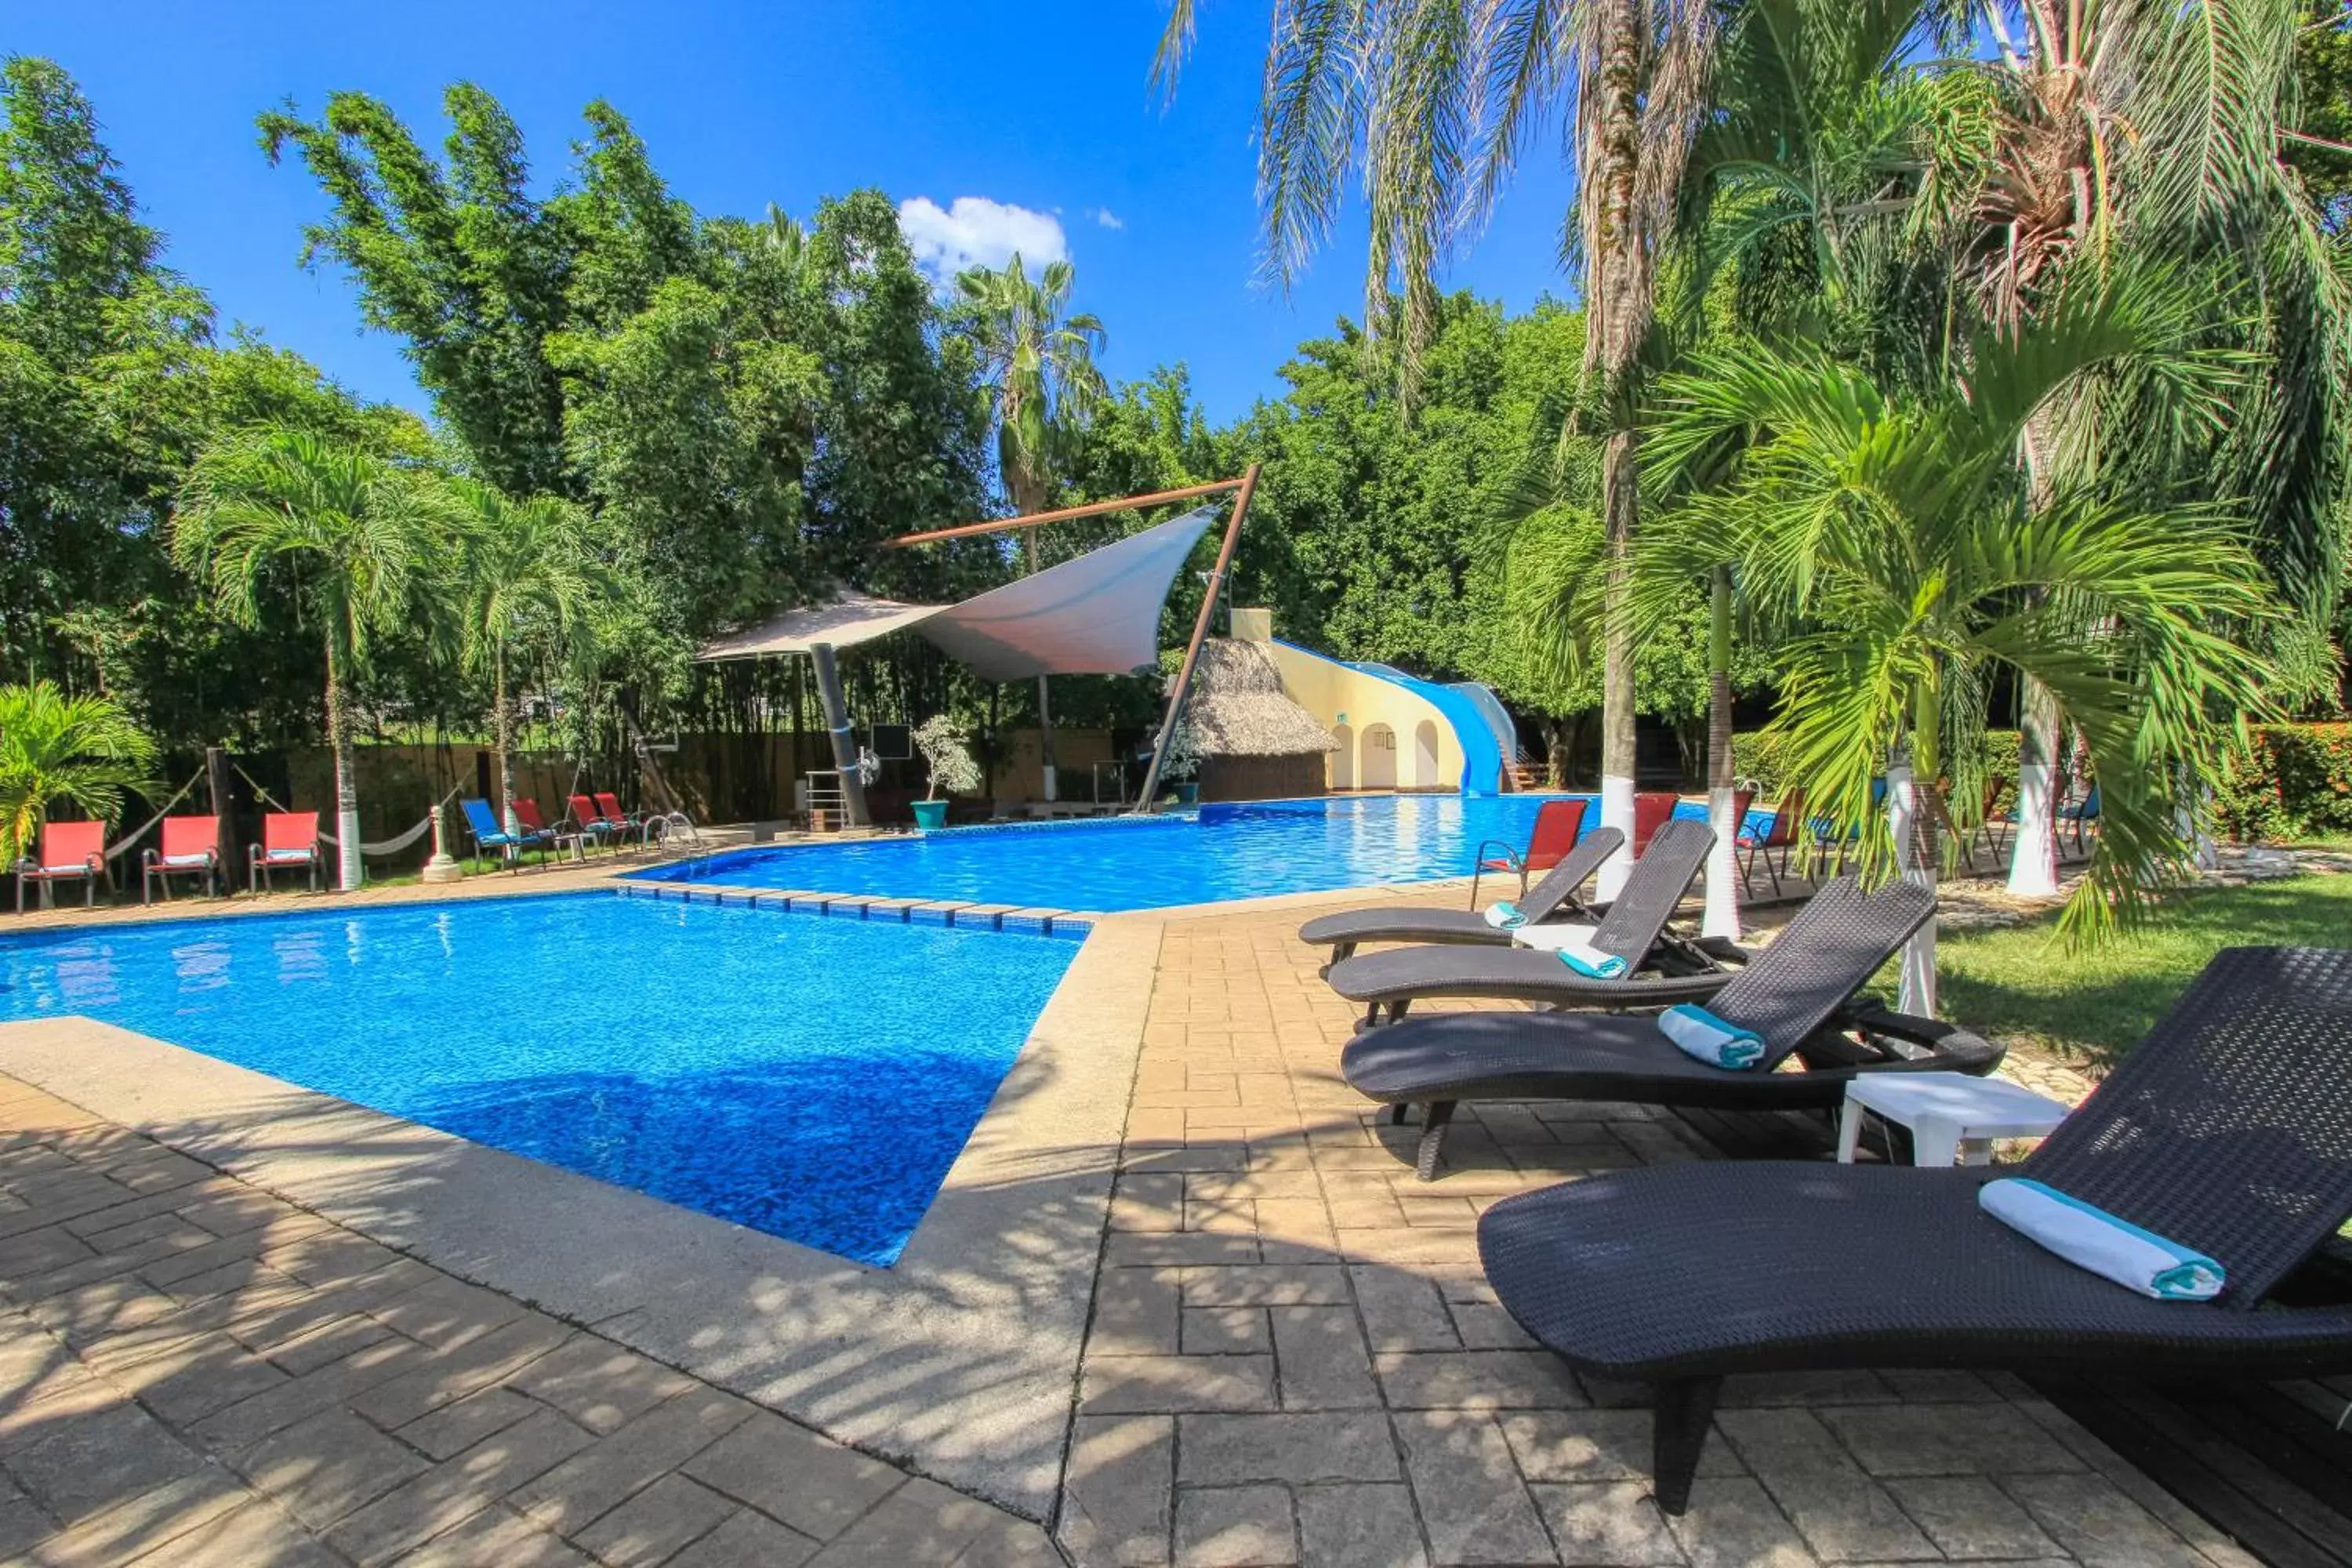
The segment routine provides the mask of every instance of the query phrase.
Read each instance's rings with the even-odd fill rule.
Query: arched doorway
[[[1414,787],[1433,790],[1439,784],[1438,731],[1433,721],[1424,720],[1418,724],[1414,732],[1415,744],[1413,775]]]
[[[1384,722],[1366,726],[1361,734],[1359,787],[1365,789],[1393,789],[1397,784],[1398,768],[1395,732]]]
[[[1335,791],[1344,791],[1354,787],[1355,767],[1355,733],[1351,725],[1341,723],[1334,727],[1332,733],[1337,742],[1337,749],[1328,753],[1328,789]]]

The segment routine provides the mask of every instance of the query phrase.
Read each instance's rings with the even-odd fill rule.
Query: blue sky
[[[322,214],[321,197],[298,167],[269,168],[255,144],[254,114],[289,98],[314,112],[331,89],[359,89],[381,97],[432,146],[444,135],[438,94],[453,79],[482,82],[521,124],[542,184],[562,174],[584,102],[605,97],[631,119],[674,191],[704,212],[757,215],[770,200],[804,216],[821,196],[875,184],[900,202],[918,237],[984,255],[1013,235],[1064,247],[1077,268],[1077,303],[1106,320],[1111,374],[1136,377],[1160,363],[1187,362],[1213,417],[1227,420],[1280,387],[1276,371],[1294,345],[1360,305],[1364,243],[1360,221],[1348,221],[1289,297],[1257,286],[1253,128],[1268,12],[1262,0],[1205,3],[1201,47],[1174,106],[1164,113],[1146,89],[1164,0],[1049,0],[1014,5],[842,0],[677,0],[663,5],[506,0],[367,6],[225,0],[196,7],[152,0],[16,0],[0,24],[0,51],[53,57],[81,80],[149,219],[170,236],[169,261],[210,292],[222,314],[305,354],[360,394],[425,406],[392,340],[363,332],[344,279],[297,268],[300,226]],[[1525,308],[1546,292],[1566,293],[1554,257],[1570,184],[1547,147],[1448,282]]]

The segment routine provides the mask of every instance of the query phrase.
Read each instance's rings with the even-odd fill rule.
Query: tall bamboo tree
[[[1067,313],[1076,269],[1066,258],[1049,262],[1034,279],[1016,251],[1002,268],[974,268],[959,275],[956,287],[966,321],[980,349],[983,379],[991,393],[1001,479],[1018,515],[1047,510],[1059,468],[1108,391],[1096,361],[1107,336],[1099,319],[1088,312]],[[1056,784],[1048,679],[1040,674],[1037,684],[1045,799],[1056,798]],[[1024,536],[1027,563],[1033,572],[1040,563],[1034,530]]]
[[[263,581],[275,571],[287,574],[318,627],[324,644],[326,723],[334,759],[340,887],[352,891],[363,882],[351,696],[352,684],[367,665],[374,639],[411,611],[415,587],[446,559],[442,503],[425,479],[363,449],[297,430],[267,428],[226,437],[198,456],[183,488],[173,527],[173,552],[177,563],[205,584],[226,615],[243,625],[257,623]]]

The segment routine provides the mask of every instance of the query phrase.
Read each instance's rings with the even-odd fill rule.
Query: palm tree
[[[2013,458],[2024,426],[2087,378],[2142,361],[2172,366],[2181,397],[2217,405],[2225,393],[2177,352],[2183,311],[2167,291],[2134,282],[2091,298],[2062,297],[2022,334],[1981,333],[1969,347],[1966,382],[1948,388],[1892,392],[1814,349],[1745,342],[1700,353],[1689,373],[1665,378],[1653,450],[1662,470],[1721,466],[1726,477],[1654,524],[1643,548],[1686,561],[1728,554],[1759,614],[1800,630],[1780,645],[1784,730],[1811,810],[1859,829],[1865,876],[1893,870],[1933,881],[1935,819],[1909,782],[1931,782],[1983,729],[1987,692],[2004,674],[2039,680],[2085,739],[2105,805],[2098,851],[2063,920],[2075,933],[2137,918],[2153,888],[2182,866],[2176,820],[2180,779],[2211,779],[2234,716],[2264,710],[2263,662],[2225,634],[2272,614],[2276,605],[2240,521],[2218,507],[2160,503],[2087,474],[2045,489],[2023,484]],[[1906,959],[1906,1006],[1933,1011],[1933,926]],[[1884,773],[1892,816],[1919,831],[1895,830],[1872,810],[1873,780]]]
[[[1371,0],[1345,6],[1276,0],[1261,100],[1259,186],[1269,274],[1286,285],[1331,230],[1359,165],[1370,224],[1366,318],[1374,331],[1396,322],[1402,395],[1410,406],[1420,353],[1435,330],[1435,270],[1452,247],[1484,224],[1531,134],[1564,109],[1579,190],[1569,245],[1581,275],[1589,405],[1601,411],[1600,500],[1609,607],[1603,649],[1602,817],[1632,838],[1634,783],[1634,652],[1623,607],[1638,508],[1638,407],[1654,310],[1656,268],[1699,113],[1718,8],[1697,0]],[[1171,91],[1195,35],[1194,0],[1175,0],[1154,66],[1154,80]],[[1631,864],[1621,853],[1601,871],[1601,894],[1612,896]]]
[[[2196,440],[2152,439],[2130,398],[2070,400],[2050,409],[2021,439],[2021,461],[2034,486],[2059,484],[2105,428],[2135,431],[2128,458],[2152,480],[2191,479],[2210,493],[2245,497],[2258,551],[2306,628],[2331,622],[2346,555],[2340,486],[2352,448],[2341,402],[2352,379],[2352,291],[2323,221],[2284,155],[2295,139],[2294,39],[2305,16],[2298,0],[2198,0],[2175,7],[2021,0],[1988,12],[2000,48],[1990,68],[2005,112],[1978,200],[1982,221],[1973,269],[1983,312],[1999,326],[2020,331],[2075,270],[2105,273],[2124,258],[2161,258],[2206,277],[2210,341],[2239,350],[2254,365],[2229,420]],[[2021,799],[2011,886],[2021,893],[2055,890],[2053,761],[2064,729],[2050,693],[2028,682],[2021,729]]]
[[[0,687],[0,864],[11,864],[31,853],[51,805],[67,802],[90,818],[111,822],[120,816],[125,789],[149,790],[157,756],[156,746],[115,700],[103,697],[65,697],[55,684],[46,681]]]
[[[1001,475],[1017,516],[1047,510],[1057,468],[1108,393],[1095,357],[1105,342],[1105,328],[1092,313],[1065,314],[1075,279],[1075,268],[1066,258],[1049,262],[1033,280],[1016,251],[1002,269],[971,268],[958,275],[956,288],[982,358],[983,376],[992,396]],[[1055,799],[1056,786],[1047,677],[1037,679],[1045,799]],[[1024,537],[1029,569],[1039,565],[1034,530]]]
[[[268,428],[227,437],[201,453],[183,487],[172,538],[174,561],[206,584],[227,616],[248,626],[258,622],[263,582],[278,568],[292,584],[324,638],[327,724],[334,755],[341,888],[354,890],[363,881],[350,699],[350,684],[365,667],[375,635],[396,625],[412,605],[414,587],[443,561],[442,502],[422,479],[367,451],[299,429]]]
[[[1726,330],[1834,342],[1912,381],[1942,377],[1948,358],[1949,245],[1968,213],[1969,154],[1990,138],[1991,96],[1973,73],[1916,65],[1943,18],[1912,0],[1749,0],[1735,12],[1710,66],[1709,113],[1688,154],[1669,267],[1679,281],[1672,316],[1682,336]],[[1636,551],[1636,574],[1664,573],[1664,581],[1634,593],[1659,601],[1648,620],[1702,574],[1710,596],[1708,766],[1709,816],[1718,837],[1707,867],[1705,931],[1737,940],[1738,926],[1730,658],[1738,584],[1729,540],[1675,531],[1674,552]],[[1675,479],[1705,485],[1713,477],[1683,472]]]
[[[458,478],[448,485],[457,513],[455,579],[462,607],[462,647],[468,665],[491,678],[499,807],[508,832],[518,832],[513,762],[513,706],[509,695],[509,662],[528,645],[576,648],[595,608],[613,593],[612,579],[589,545],[584,514],[570,501],[543,494],[517,501],[478,479]]]

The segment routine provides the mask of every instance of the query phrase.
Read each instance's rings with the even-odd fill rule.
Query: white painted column
[[[1735,809],[1737,791],[1727,787],[1709,790],[1709,820],[1716,836],[1706,861],[1702,935],[1738,942],[1741,934],[1739,906],[1740,884],[1735,839],[1741,826]]]
[[[2176,833],[2189,851],[2191,862],[2198,870],[2206,871],[2217,869],[2219,865],[2218,845],[2208,830],[2211,814],[2212,790],[2208,786],[2198,789],[2194,794],[2185,785],[2176,792]]]
[[[361,831],[359,811],[355,807],[338,811],[337,816],[338,838],[338,890],[352,891],[360,889],[364,881],[363,858],[360,847]]]
[[[1937,867],[1931,862],[1924,863],[1917,852],[1916,829],[1921,811],[1908,746],[1899,749],[1887,770],[1887,806],[1900,876],[1935,893],[1937,882]],[[1937,919],[1933,914],[1906,944],[1900,956],[1897,1010],[1928,1018],[1937,1015]]]
[[[2055,699],[2041,682],[2027,679],[2021,705],[2017,824],[2007,889],[2014,896],[2032,898],[2051,898],[2060,890],[2056,872],[2055,793],[2058,718]]]
[[[440,884],[462,880],[464,870],[449,853],[446,846],[446,808],[436,803],[432,813],[433,852],[421,872],[421,880],[429,884]]]
[[[1632,847],[1634,822],[1635,781],[1631,777],[1603,775],[1601,795],[1601,825],[1617,828],[1624,837],[1620,848],[1603,862],[1596,876],[1596,899],[1600,901],[1613,900],[1630,876],[1633,863]]]

